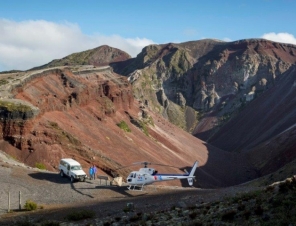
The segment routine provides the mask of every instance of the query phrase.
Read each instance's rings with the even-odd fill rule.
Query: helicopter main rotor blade
[[[127,168],[135,165],[133,164],[125,166],[124,166],[114,169],[117,170]]]
[[[135,162],[130,165],[120,167],[114,170],[118,170],[122,169],[136,165],[138,165],[143,164],[146,168],[147,166],[148,165],[154,165],[167,167],[179,169],[179,171],[181,167],[178,167],[170,165],[155,163],[144,161],[140,161],[142,162]]]
[[[151,165],[152,163],[144,161],[140,162],[137,162],[133,163],[134,165],[139,164]]]
[[[152,163],[152,165],[155,165],[168,167],[180,169],[180,167],[178,167],[170,165],[162,164]]]
[[[144,162],[136,162],[133,164],[137,164],[152,165],[164,166],[168,167],[180,169],[180,167],[178,167],[170,165],[162,164],[155,163],[143,161]]]

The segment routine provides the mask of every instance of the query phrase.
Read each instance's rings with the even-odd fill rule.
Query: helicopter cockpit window
[[[135,178],[136,176],[136,174],[134,173],[130,173],[129,177],[131,178]]]

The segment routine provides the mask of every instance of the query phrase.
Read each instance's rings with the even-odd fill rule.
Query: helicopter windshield
[[[136,176],[136,174],[134,173],[130,173],[129,177],[131,178],[135,178]]]

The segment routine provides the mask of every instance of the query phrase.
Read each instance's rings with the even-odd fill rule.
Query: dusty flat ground
[[[148,212],[168,209],[174,206],[180,205],[180,202],[189,206],[194,204],[218,200],[234,195],[239,192],[243,192],[254,188],[239,186],[220,189],[210,189],[188,188],[162,186],[158,184],[147,186],[144,191],[129,191],[125,185],[121,187],[106,185],[105,181],[95,180],[83,182],[70,183],[69,179],[60,177],[58,173],[39,170],[27,167],[12,160],[7,158],[3,153],[0,153],[0,188],[0,225],[10,224],[13,225],[13,223],[24,217],[64,221],[66,215],[75,209],[93,209],[96,213],[96,217],[121,216],[125,214],[123,210],[128,203],[132,202],[135,207],[135,211]],[[19,193],[21,191],[22,209],[26,200],[31,200],[35,202],[43,208],[32,212],[18,211],[19,205]],[[10,209],[14,211],[7,214],[8,206],[8,192],[10,192]]]

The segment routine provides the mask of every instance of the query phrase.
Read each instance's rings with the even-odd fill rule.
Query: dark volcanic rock
[[[296,46],[289,44],[278,43],[261,39],[249,39],[230,42],[224,42],[216,40],[204,39],[206,40],[195,41],[177,44],[153,45],[145,47],[135,60],[130,63],[121,73],[129,76],[129,79],[132,83],[136,98],[143,100],[149,101],[150,107],[156,111],[160,112],[172,122],[188,131],[194,127],[193,134],[202,139],[207,140],[215,133],[221,124],[225,123],[230,117],[234,113],[245,106],[245,104],[255,98],[268,89],[276,85],[285,72],[289,70],[296,62]],[[190,107],[194,109],[199,116],[189,127],[186,115],[186,107]],[[158,98],[162,91],[166,97],[169,104],[163,105],[163,98]],[[172,107],[175,104],[182,106],[182,108]],[[212,119],[208,120],[209,115]],[[185,111],[181,109],[185,107]],[[211,112],[210,116],[207,112]]]

